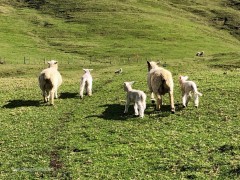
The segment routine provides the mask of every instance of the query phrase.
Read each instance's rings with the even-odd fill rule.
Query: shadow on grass
[[[4,108],[8,108],[12,109],[10,108],[25,107],[34,106],[36,107],[40,106],[40,101],[38,100],[11,100],[5,105],[1,107]]]
[[[89,116],[86,118],[94,117],[103,118],[101,119],[110,120],[118,120],[122,121],[127,120],[132,118],[136,118],[136,116],[134,116],[133,106],[132,108],[130,105],[129,110],[130,111],[126,114],[124,114],[125,105],[117,104],[105,104],[107,105],[103,105],[99,107],[106,107],[105,111],[100,115],[95,115]]]
[[[101,119],[110,120],[127,120],[135,118],[139,118],[139,117],[134,115],[134,109],[132,103],[129,107],[128,113],[126,114],[124,114],[125,105],[117,104],[106,104],[99,107],[104,107],[106,108],[102,114],[101,115],[97,115],[87,116],[87,118],[94,117],[103,118]],[[154,109],[155,105],[149,104],[148,104],[144,114],[145,114],[145,117],[152,118],[156,118],[167,117],[171,115],[172,114],[170,110],[171,109],[169,105],[164,105],[162,106],[160,111],[157,111]],[[180,109],[178,108],[177,108],[178,110]]]
[[[59,97],[61,99],[67,99],[74,98],[78,97],[79,99],[78,94],[79,93],[76,93],[64,92],[65,93],[61,93]]]

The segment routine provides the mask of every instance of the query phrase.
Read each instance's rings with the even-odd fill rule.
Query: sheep
[[[191,97],[191,92],[195,93],[194,94],[194,103],[196,108],[198,107],[199,103],[199,97],[197,96],[202,96],[202,93],[198,92],[197,87],[195,82],[191,81],[187,81],[188,77],[189,76],[179,76],[179,81],[182,93],[182,101],[183,107],[186,107],[187,106],[189,101]]]
[[[81,78],[80,85],[80,97],[82,100],[83,96],[84,89],[86,89],[86,92],[88,96],[91,96],[92,94],[92,83],[93,79],[90,73],[90,71],[94,70],[92,69],[83,69],[85,73],[83,75]]]
[[[151,61],[152,62],[147,61],[148,67],[148,71],[147,82],[149,90],[150,90],[152,103],[155,102],[154,94],[155,95],[157,96],[156,110],[160,110],[162,103],[162,96],[167,93],[169,94],[171,107],[171,112],[174,113],[175,113],[174,99],[173,92],[174,85],[172,76],[171,72],[161,67],[159,67],[157,62]]]
[[[202,57],[204,55],[204,51],[200,51],[202,52],[198,52],[197,51],[196,56]]]
[[[124,91],[128,92],[127,93],[126,97],[126,101],[124,113],[127,113],[129,108],[130,102],[134,102],[134,107],[135,115],[140,117],[143,118],[144,116],[144,112],[146,108],[146,95],[143,91],[139,90],[132,89],[132,84],[135,82],[133,81],[131,82],[124,82]]]
[[[48,68],[44,69],[40,74],[38,79],[40,88],[42,90],[42,94],[45,103],[49,101],[49,97],[51,101],[50,102],[51,105],[54,105],[54,97],[57,98],[58,98],[57,90],[62,83],[62,77],[58,70],[58,62],[54,60],[50,60],[52,61],[48,61]]]
[[[121,74],[123,71],[121,67],[120,69],[115,71],[115,74]]]

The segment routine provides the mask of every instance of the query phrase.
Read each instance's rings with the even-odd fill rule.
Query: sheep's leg
[[[59,98],[58,97],[57,89],[56,88],[54,95],[55,93],[55,99]]]
[[[51,100],[50,104],[53,105],[54,105],[54,90],[51,90],[50,93],[50,102]]]
[[[127,100],[125,106],[124,114],[125,113],[129,112],[128,111],[129,106],[130,102],[127,98]]]
[[[156,100],[155,99],[154,94],[155,93],[151,92],[151,100],[152,104],[154,104]]]
[[[157,101],[156,106],[156,110],[160,110],[162,103],[162,99],[160,94],[157,94]]]
[[[198,108],[199,102],[199,98],[197,94],[194,94],[194,103],[196,108]]]
[[[134,106],[135,116],[138,116],[139,115],[138,108],[138,103],[134,103]]]
[[[171,110],[172,113],[175,113],[174,98],[173,93],[174,92],[170,91],[169,96],[170,98]]]

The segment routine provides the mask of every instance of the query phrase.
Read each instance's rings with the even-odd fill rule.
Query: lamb
[[[83,69],[85,73],[83,75],[81,78],[80,87],[80,96],[81,100],[83,98],[83,94],[84,90],[85,89],[88,96],[91,96],[92,94],[92,83],[93,79],[90,73],[90,71],[94,70],[92,69]]]
[[[197,87],[195,82],[191,81],[187,81],[188,77],[189,76],[179,76],[179,82],[181,87],[182,95],[182,99],[183,107],[186,107],[187,106],[189,101],[191,97],[191,92],[195,93],[194,94],[194,103],[196,108],[198,107],[199,103],[199,96],[202,96],[202,93],[198,92]]]
[[[204,51],[200,51],[202,52],[198,52],[197,51],[196,56],[202,57],[204,55]]]
[[[132,89],[132,84],[135,82],[133,81],[131,82],[124,82],[124,91],[126,91],[127,92],[125,108],[124,113],[127,113],[129,108],[130,102],[134,102],[134,107],[135,115],[140,117],[143,118],[144,116],[144,112],[146,108],[146,95],[143,91],[139,90]]]
[[[158,63],[153,61],[149,62],[147,61],[148,66],[148,70],[147,83],[151,94],[151,98],[152,102],[155,102],[154,94],[155,95],[157,96],[156,110],[160,110],[162,103],[162,96],[167,93],[169,94],[171,107],[171,112],[174,113],[175,113],[174,99],[173,95],[173,91],[174,85],[172,76],[171,72],[163,68],[158,66]]]
[[[51,101],[50,102],[51,105],[54,105],[54,95],[56,99],[57,98],[58,98],[57,90],[62,83],[62,77],[58,70],[58,62],[54,60],[50,60],[52,61],[48,61],[48,68],[44,69],[40,74],[38,79],[40,88],[42,91],[42,93],[44,100],[45,103],[49,101],[49,97]]]

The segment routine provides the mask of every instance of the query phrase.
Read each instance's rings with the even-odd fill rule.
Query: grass
[[[226,28],[220,29],[210,20],[218,13],[213,13],[212,9],[223,10],[238,15],[232,8],[223,6],[222,2],[197,0],[195,4],[189,1],[107,1],[64,1],[60,3],[54,0],[42,6],[37,10],[33,8],[27,8],[26,4],[5,0],[0,3],[1,39],[0,45],[1,49],[0,57],[6,59],[6,64],[0,64],[0,82],[1,146],[0,179],[238,179],[240,170],[239,121],[239,71],[240,67],[239,40]],[[175,86],[174,96],[177,113],[171,114],[167,94],[164,98],[164,104],[161,111],[156,111],[150,101],[146,80],[147,70],[146,59],[161,60],[173,74]],[[59,62],[59,69],[63,77],[63,83],[59,90],[60,96],[55,102],[55,106],[44,105],[37,80],[39,74],[44,67],[43,59],[56,58]],[[125,95],[123,88],[123,81],[136,81],[134,88],[145,91],[148,97],[144,120],[133,116],[133,107],[131,106],[127,115],[123,115]],[[197,83],[199,91],[204,94],[200,99],[200,107],[195,109],[192,102],[183,110],[181,103],[181,95],[178,79],[179,74],[187,75]],[[92,97],[79,98],[79,79],[83,72],[81,68],[93,68],[92,73],[94,80]],[[194,57],[195,52],[203,49],[206,53],[204,57]],[[115,75],[114,71],[122,67],[124,72],[120,75]],[[30,63],[22,64],[24,55]],[[195,11],[202,6],[202,12]]]
[[[232,69],[213,68],[210,64],[214,58],[200,58],[178,62],[171,60],[166,67],[174,73],[176,114],[171,114],[168,99],[164,97],[165,104],[160,112],[155,111],[148,98],[145,119],[140,119],[133,116],[132,106],[128,115],[123,115],[125,94],[123,90],[122,85],[125,80],[136,80],[135,88],[147,91],[146,80],[146,64],[142,62],[138,64],[122,64],[124,71],[122,75],[114,75],[114,71],[120,65],[104,65],[96,63],[83,65],[93,68],[94,86],[93,97],[85,97],[81,101],[78,95],[79,85],[78,78],[82,73],[79,68],[71,64],[60,67],[65,82],[60,89],[60,97],[56,102],[54,107],[43,104],[37,82],[37,73],[42,66],[38,65],[23,65],[22,68],[27,67],[31,70],[25,74],[17,75],[17,68],[11,66],[13,74],[1,78],[1,84],[5,85],[1,89],[2,137],[1,143],[2,149],[1,175],[3,179],[12,178],[40,178],[107,179],[117,178],[121,179],[162,178],[172,179],[185,178],[195,178],[210,179],[215,178],[234,179],[239,177],[239,108],[238,70]],[[178,74],[184,73],[189,75],[199,86],[199,90],[203,95],[200,100],[200,109],[194,109],[192,102],[187,109],[182,109],[179,84],[177,82]],[[224,57],[218,60],[224,65]],[[35,78],[29,75],[35,73]],[[11,85],[7,82],[11,81]]]

